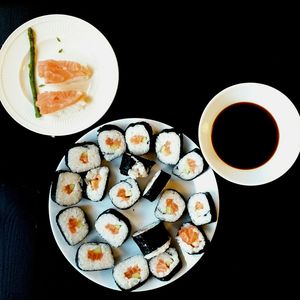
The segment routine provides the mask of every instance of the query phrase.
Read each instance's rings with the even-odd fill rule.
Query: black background
[[[155,119],[179,128],[196,142],[199,119],[205,106],[214,95],[224,88],[240,82],[259,82],[273,86],[288,96],[299,110],[299,45],[297,30],[299,23],[290,11],[278,6],[277,12],[247,3],[236,7],[224,9],[213,3],[210,9],[185,5],[170,5],[163,8],[161,4],[129,5],[121,7],[115,3],[108,8],[100,2],[98,7],[87,3],[75,4],[16,5],[0,4],[0,46],[11,32],[24,22],[41,15],[56,13],[70,14],[86,20],[98,28],[110,42],[118,59],[120,76],[119,85],[115,100],[106,114],[93,127],[114,119],[130,117],[142,117]],[[122,299],[124,294],[101,287],[88,280],[74,269],[63,256],[55,243],[50,227],[48,215],[48,192],[51,176],[67,147],[92,128],[79,133],[63,137],[47,137],[29,131],[17,124],[0,105],[1,144],[0,167],[0,257],[0,299],[41,299],[64,296],[68,299],[87,299],[91,298]],[[296,261],[292,255],[296,250],[297,233],[292,229],[297,228],[297,211],[299,171],[299,159],[284,176],[269,184],[255,187],[246,187],[233,184],[216,175],[220,194],[220,216],[217,230],[210,249],[195,267],[177,281],[163,288],[145,293],[131,293],[130,298],[176,297],[177,293],[190,297],[198,290],[199,298],[216,296],[243,298],[249,295],[270,295],[282,293],[287,297],[293,291],[294,283],[292,274]]]

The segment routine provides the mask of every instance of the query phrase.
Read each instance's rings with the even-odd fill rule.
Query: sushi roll
[[[140,191],[139,187],[137,183],[134,179],[130,178],[126,178],[128,179],[121,181],[112,187],[109,192],[109,196],[112,202],[117,208],[122,209],[127,209],[134,205],[138,200],[140,197]]]
[[[119,263],[114,267],[113,272],[113,277],[117,285],[121,290],[130,291],[134,290],[140,286],[148,279],[149,275],[149,269],[148,264],[146,260],[143,256],[139,255],[135,255],[124,260]]]
[[[176,165],[173,170],[173,174],[184,180],[191,180],[195,178],[204,172],[208,167],[208,165],[204,159],[202,158],[200,150],[197,148],[194,149],[183,156]]]
[[[75,144],[72,148],[68,150],[67,154],[65,157],[66,164],[70,169],[73,172],[80,173],[88,171],[93,168],[99,167],[101,163],[101,160],[99,148],[96,144],[92,143],[78,143],[80,144]]]
[[[108,209],[99,215],[95,223],[95,228],[97,232],[101,235],[103,239],[107,241],[110,245],[114,247],[118,247],[122,245],[129,236],[130,235],[131,227],[129,220],[123,215],[119,212],[114,209]]]
[[[182,149],[182,134],[178,132],[174,129],[170,129],[166,129],[160,132],[156,138],[155,145],[155,149],[157,156],[158,159],[163,163],[169,165],[174,165],[179,161]]]
[[[132,235],[133,239],[140,249],[146,259],[150,259],[155,256],[160,254],[160,253],[164,252],[168,249],[170,245],[171,239],[169,235],[162,222],[158,221],[159,222],[154,222],[136,232]]]
[[[121,163],[120,168],[121,175],[122,174],[126,176],[129,176],[134,179],[147,177],[152,167],[155,163],[153,161],[140,157],[126,153],[124,153]]]
[[[82,241],[87,235],[89,231],[89,226],[86,219],[84,211],[79,207],[74,206],[74,207],[67,208],[59,212],[56,218],[57,223],[60,230],[65,239],[69,245],[75,245]]]
[[[99,167],[88,171],[84,179],[84,181],[86,185],[85,193],[87,198],[92,201],[99,201],[103,199],[105,195],[105,191],[108,183],[109,172],[109,168],[105,166],[101,167]]]
[[[185,201],[181,194],[179,193],[175,190],[171,189],[166,189],[162,194],[159,200],[155,210],[155,216],[162,221],[173,222],[177,221],[182,215],[186,207]]]
[[[128,151],[132,154],[137,155],[141,155],[145,154],[149,152],[151,146],[152,134],[152,128],[147,122],[141,121],[143,122],[139,122],[131,124],[126,128],[125,133],[125,140],[127,145]]]
[[[204,252],[208,244],[208,239],[207,239],[205,234],[200,227],[196,227],[196,226],[190,223],[186,223],[181,226],[181,227],[178,232],[176,239],[178,243],[182,250],[189,254],[199,254]]]
[[[114,267],[114,259],[111,248],[108,244],[104,243],[83,243],[78,249],[76,255],[76,263],[79,269],[86,271],[95,271],[108,269]]]
[[[100,149],[101,152],[105,160],[110,161],[120,156],[125,152],[126,148],[125,138],[123,132],[123,130],[117,126],[108,124],[101,127],[98,131],[98,142]]]
[[[193,195],[189,198],[187,208],[188,206],[188,212],[190,216],[193,223],[198,226],[210,223],[215,222],[217,218],[215,206],[214,202],[210,194],[211,193],[206,192],[204,193],[200,192]]]
[[[182,263],[178,254],[177,250],[174,248],[169,248],[164,252],[152,258],[149,262],[149,268],[151,273],[158,279],[162,281],[168,281],[181,269],[182,265]]]
[[[82,191],[83,181],[80,175],[76,173],[65,171],[60,171],[56,173],[55,179],[52,184],[51,191],[51,197],[53,201],[60,205],[64,206],[68,206],[76,204],[82,199]]]

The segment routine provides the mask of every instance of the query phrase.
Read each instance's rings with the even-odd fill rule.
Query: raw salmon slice
[[[87,98],[87,96],[85,92],[70,90],[72,91],[50,91],[39,94],[38,93],[37,100],[36,105],[37,105],[39,109],[41,114],[47,114],[55,112],[65,108],[79,101],[80,100]]]
[[[80,78],[89,78],[92,73],[90,69],[76,62],[71,61],[57,60],[47,60],[38,62],[38,73],[41,78],[44,78],[45,83],[61,83],[75,79]]]

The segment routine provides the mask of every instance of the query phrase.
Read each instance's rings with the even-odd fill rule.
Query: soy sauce
[[[217,154],[224,162],[233,167],[241,169],[251,169],[259,167],[268,161],[274,154],[278,144],[279,136],[279,131],[276,122],[271,114],[267,110],[260,106],[249,102],[241,102],[229,106],[222,111],[216,118],[213,124],[212,131],[212,144]]]

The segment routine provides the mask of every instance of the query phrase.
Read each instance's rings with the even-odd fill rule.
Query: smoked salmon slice
[[[37,99],[36,105],[37,105],[42,115],[52,113],[65,108],[79,101],[87,98],[87,96],[85,92],[70,90],[72,91],[49,91],[38,94]]]
[[[92,74],[91,70],[87,67],[84,66],[79,63],[71,61],[59,60],[47,60],[43,61],[38,61],[38,73],[41,78],[44,78],[45,83],[61,83],[75,79],[80,78],[89,78]]]

